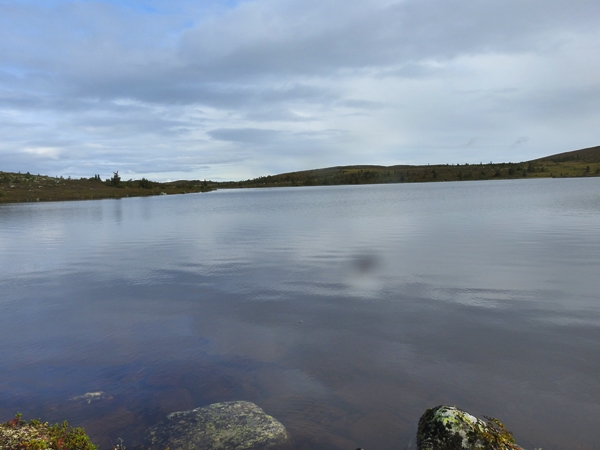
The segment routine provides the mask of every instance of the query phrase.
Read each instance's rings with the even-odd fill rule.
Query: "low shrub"
[[[49,425],[47,422],[43,422],[34,419],[28,422],[21,420],[21,414],[17,414],[14,418],[6,423],[0,424],[0,449],[21,450],[96,450],[97,448],[90,440],[82,428],[74,428],[68,425],[66,421],[60,424]]]

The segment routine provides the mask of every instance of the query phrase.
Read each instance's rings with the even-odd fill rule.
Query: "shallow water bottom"
[[[447,183],[435,186],[378,186],[231,192],[216,192],[209,195],[0,207],[0,415],[8,420],[16,411],[51,422],[64,420],[86,429],[101,449],[113,448],[119,437],[132,450],[144,432],[170,412],[231,400],[250,400],[283,423],[293,437],[295,449],[383,449],[414,448],[416,425],[424,409],[442,404],[455,405],[476,415],[498,417],[525,448],[563,449],[600,447],[596,431],[600,408],[600,282],[599,191],[596,181],[541,180],[535,183]],[[72,399],[88,392],[104,392],[100,400]]]

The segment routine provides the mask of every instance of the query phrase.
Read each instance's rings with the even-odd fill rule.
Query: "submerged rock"
[[[451,406],[440,406],[433,408],[427,409],[419,421],[417,436],[417,450],[522,450],[515,444],[511,433],[507,431],[499,421],[491,418],[486,422],[477,418],[466,412]]]
[[[146,432],[144,449],[153,450],[163,450],[167,447],[171,450],[257,450],[277,448],[285,446],[289,441],[289,436],[284,426],[253,403],[242,401],[218,403],[188,411],[170,413],[166,419],[151,428]]]
[[[85,403],[90,404],[90,403],[102,400],[110,399],[113,397],[108,397],[104,392],[100,391],[96,392],[89,392],[82,395],[70,398],[69,401],[76,402]]]

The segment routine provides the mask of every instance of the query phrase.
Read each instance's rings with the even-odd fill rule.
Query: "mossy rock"
[[[149,429],[146,433],[143,448],[150,450],[163,450],[167,448],[174,450],[257,450],[283,448],[289,443],[289,436],[284,426],[274,418],[264,413],[262,409],[250,402],[237,401],[233,402],[218,403],[188,411],[170,413],[166,419]]]
[[[515,442],[511,433],[506,430],[503,424],[496,419],[486,417],[487,422],[477,418],[470,414],[455,407],[442,405],[434,408],[427,409],[419,421],[417,436],[417,450],[522,450]]]

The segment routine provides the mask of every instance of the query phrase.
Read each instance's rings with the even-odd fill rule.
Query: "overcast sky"
[[[167,0],[162,1],[122,0],[74,1],[46,0],[0,0],[0,170],[67,176],[109,176],[117,169],[123,178],[235,180],[291,171],[350,164],[418,164],[520,161],[600,144],[600,2],[596,0]]]

